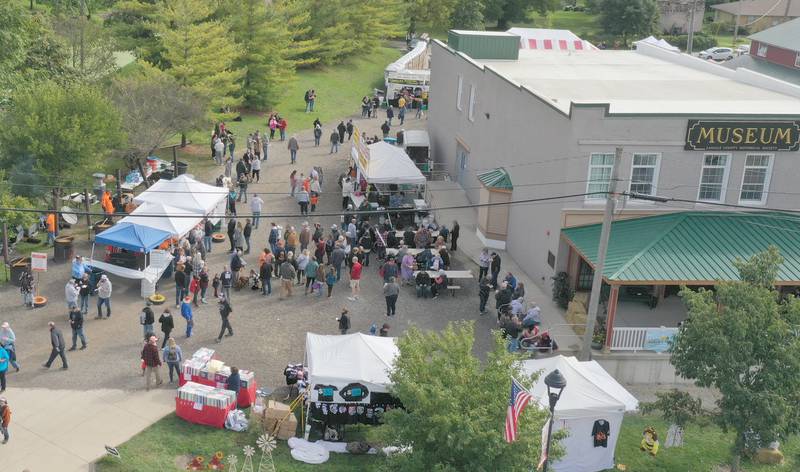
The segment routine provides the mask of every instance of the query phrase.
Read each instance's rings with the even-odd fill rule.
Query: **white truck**
[[[428,40],[420,39],[408,53],[386,67],[384,75],[385,79],[386,99],[394,105],[398,97],[403,94],[404,90],[408,90],[415,97],[427,97],[430,85],[430,50]]]

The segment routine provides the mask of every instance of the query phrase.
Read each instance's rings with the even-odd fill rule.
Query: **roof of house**
[[[469,59],[478,65],[490,68],[503,77],[529,90],[562,113],[569,115],[573,105],[608,106],[608,114],[655,115],[765,115],[800,116],[800,99],[735,80],[725,68],[699,59],[642,44],[636,51],[611,50],[568,52],[520,49],[518,60],[491,60]]]
[[[781,17],[785,16],[794,17],[800,17],[800,3],[796,0],[756,0],[744,0],[742,1],[712,5],[711,8],[734,15],[749,16],[774,16]],[[787,3],[790,7],[787,16]]]
[[[732,69],[743,68],[787,82],[800,87],[800,70],[787,67],[761,59],[749,54],[744,54],[729,61],[723,63],[724,66]]]
[[[506,170],[502,168],[497,168],[477,174],[476,176],[479,181],[488,188],[491,188],[505,190],[513,190],[513,185],[510,176]]]
[[[606,281],[627,284],[649,284],[656,283],[679,284],[712,284],[718,281],[739,280],[738,270],[732,264],[737,258],[745,259],[774,245],[778,247],[784,259],[777,277],[779,283],[786,285],[800,285],[800,215],[774,212],[679,212],[612,222],[611,234],[603,274]],[[595,224],[563,229],[561,235],[594,267],[596,263],[601,224]]]
[[[800,51],[800,17],[780,24],[751,35],[749,39],[786,49],[794,51]],[[796,2],[800,7],[800,1],[796,1]]]

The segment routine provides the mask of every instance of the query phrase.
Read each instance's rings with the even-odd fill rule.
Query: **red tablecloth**
[[[223,409],[203,405],[199,405],[199,410],[193,402],[176,398],[176,412],[177,416],[191,423],[211,426],[216,428],[223,429],[228,413],[235,407],[231,405]]]

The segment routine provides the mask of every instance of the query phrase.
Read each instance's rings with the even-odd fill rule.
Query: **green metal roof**
[[[503,168],[497,168],[485,172],[479,173],[476,176],[479,181],[488,188],[493,188],[507,190],[513,190],[513,186],[508,172]]]
[[[662,215],[623,220],[613,222],[603,275],[608,280],[622,283],[643,282],[697,282],[710,283],[723,280],[738,280],[738,272],[732,263],[736,258],[746,259],[772,245],[778,247],[784,260],[778,275],[778,282],[786,284],[800,284],[800,215],[773,212],[681,212]],[[596,263],[601,224],[562,229],[562,234],[593,267]]]

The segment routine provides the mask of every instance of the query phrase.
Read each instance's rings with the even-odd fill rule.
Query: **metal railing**
[[[650,350],[647,345],[648,341],[648,331],[652,331],[657,330],[661,337],[668,335],[674,336],[679,329],[675,328],[620,327],[619,327],[615,327],[612,332],[611,347],[611,351],[633,351]]]

